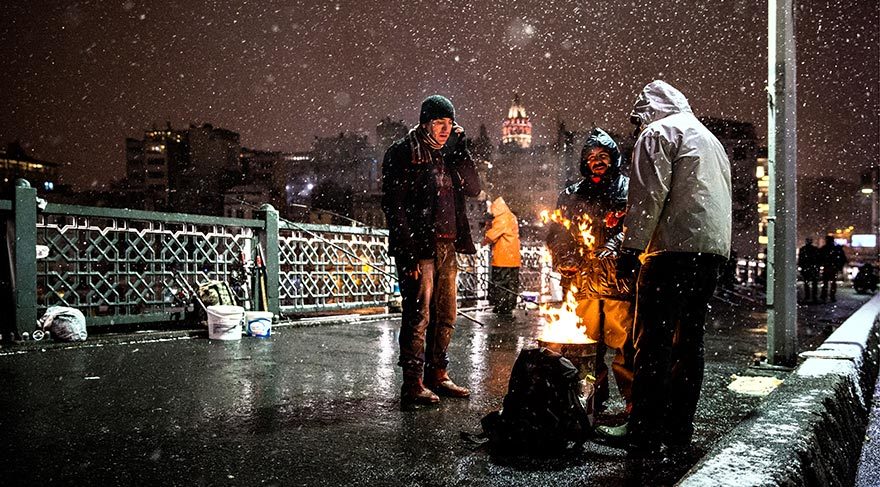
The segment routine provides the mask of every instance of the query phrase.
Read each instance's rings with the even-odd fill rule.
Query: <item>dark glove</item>
[[[444,155],[452,156],[453,162],[467,154],[467,143],[464,128],[456,124],[453,127],[449,138],[441,151]]]
[[[631,279],[635,279],[638,274],[641,264],[641,263],[638,257],[638,251],[631,249],[623,249],[618,257],[616,274],[617,280]]]

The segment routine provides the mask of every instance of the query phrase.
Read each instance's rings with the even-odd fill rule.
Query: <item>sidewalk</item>
[[[397,399],[399,384],[395,319],[306,327],[278,327],[270,339],[243,338],[241,342],[223,343],[180,333],[160,341],[121,338],[92,340],[84,346],[48,348],[0,349],[0,373],[4,377],[0,407],[0,451],[6,459],[5,477],[24,485],[351,485],[389,486],[504,485],[590,485],[617,486],[674,484],[722,437],[760,406],[763,397],[739,394],[727,388],[733,375],[750,375],[755,358],[766,353],[765,315],[748,307],[714,300],[707,332],[707,372],[697,416],[694,458],[629,461],[623,451],[588,442],[582,452],[556,459],[496,458],[461,441],[460,431],[478,432],[481,416],[500,407],[514,359],[521,347],[534,345],[539,329],[538,312],[518,311],[513,322],[498,322],[490,312],[474,314],[486,327],[460,319],[451,352],[451,375],[474,391],[471,400],[444,400],[438,407],[401,412]],[[801,311],[803,340],[827,333],[869,299],[844,289],[836,306],[812,306]]]

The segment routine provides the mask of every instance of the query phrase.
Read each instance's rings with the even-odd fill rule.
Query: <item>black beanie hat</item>
[[[426,123],[435,119],[446,118],[455,119],[455,111],[451,102],[446,98],[440,95],[431,95],[422,102],[420,112],[419,123]]]

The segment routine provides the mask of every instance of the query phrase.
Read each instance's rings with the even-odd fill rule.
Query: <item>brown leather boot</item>
[[[437,394],[426,388],[423,384],[421,373],[413,371],[404,371],[403,380],[403,384],[401,388],[401,403],[405,405],[414,404],[437,404],[440,400]]]
[[[456,385],[449,376],[446,369],[426,369],[426,384],[435,392],[441,396],[461,398],[466,398],[470,396],[470,392],[467,388]]]

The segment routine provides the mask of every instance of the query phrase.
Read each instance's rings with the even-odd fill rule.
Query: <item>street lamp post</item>
[[[796,196],[796,127],[796,57],[795,53],[793,0],[773,0],[768,3],[768,152],[769,198],[767,280],[768,330],[768,364],[776,366],[794,366],[797,357],[796,242],[797,201]]]

